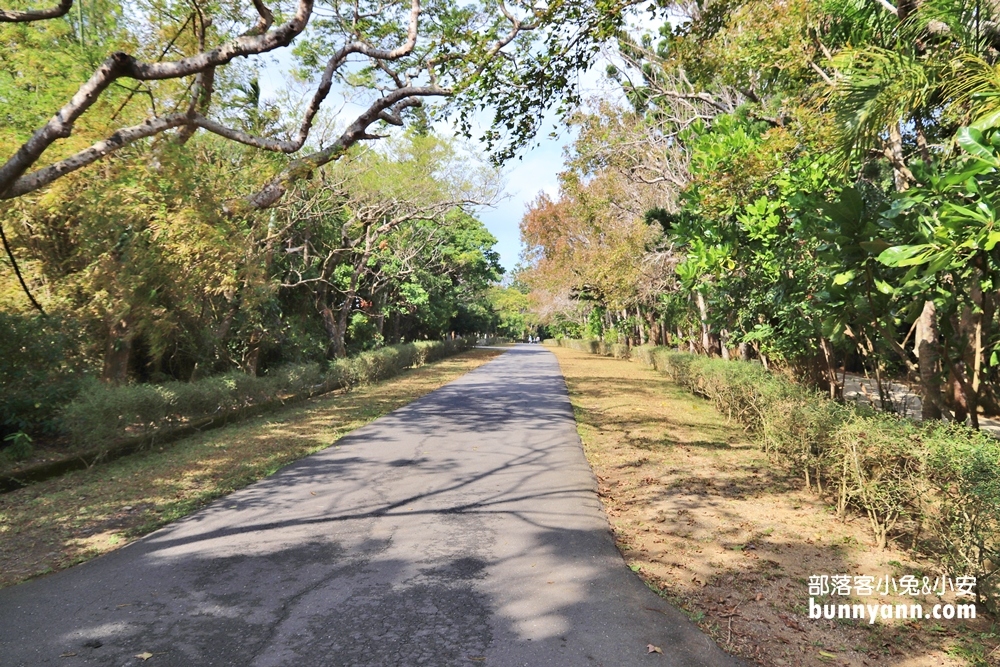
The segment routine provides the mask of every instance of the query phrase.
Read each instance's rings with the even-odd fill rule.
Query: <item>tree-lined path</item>
[[[688,620],[650,591],[626,568],[616,550],[580,446],[564,384],[554,357],[544,349],[523,345],[445,387],[365,427],[331,447],[119,551],[58,574],[0,591],[0,662],[4,665],[138,664],[145,653],[150,665],[607,665],[736,665]],[[647,654],[647,644],[663,647],[664,654]]]

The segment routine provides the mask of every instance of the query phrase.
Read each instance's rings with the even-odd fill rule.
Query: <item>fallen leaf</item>
[[[663,652],[661,648],[652,644],[648,644],[647,647],[647,652],[650,653],[655,653],[662,654]]]
[[[145,661],[153,657],[153,654],[147,651],[139,654],[136,654],[134,657],[138,658],[144,661]]]

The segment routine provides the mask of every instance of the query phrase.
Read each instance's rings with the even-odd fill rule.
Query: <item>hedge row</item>
[[[109,445],[127,435],[135,435],[250,406],[302,395],[313,395],[389,378],[403,371],[468,349],[472,343],[460,338],[455,340],[419,342],[390,346],[331,362],[325,369],[318,364],[284,366],[258,378],[237,372],[190,382],[109,386],[92,379],[62,412],[60,425],[78,447],[92,449]]]
[[[945,573],[977,576],[979,598],[994,612],[1000,611],[1000,440],[961,425],[938,422],[919,423],[863,408],[842,405],[763,368],[760,364],[708,358],[663,347],[637,347],[628,351],[596,341],[562,339],[552,343],[591,353],[636,359],[667,375],[672,381],[711,401],[720,411],[752,432],[775,466],[802,477],[805,485],[836,503],[840,515],[853,510],[866,517],[877,545],[885,546],[890,537],[935,558]]]

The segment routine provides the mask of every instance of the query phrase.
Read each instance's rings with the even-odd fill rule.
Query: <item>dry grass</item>
[[[801,489],[801,483],[776,474],[737,424],[730,424],[706,402],[695,397],[640,364],[554,348],[567,381],[585,451],[599,481],[599,488],[620,549],[631,567],[653,588],[682,608],[726,650],[764,665],[883,665],[915,667],[1000,664],[1000,631],[988,617],[972,621],[877,622],[810,620],[807,613],[809,576],[816,574],[882,575],[931,574],[928,564],[902,549],[875,550],[866,526],[859,517],[842,523],[819,498]],[[878,596],[855,601],[874,604]],[[926,598],[925,609],[938,601]],[[886,602],[903,602],[890,596]]]
[[[474,350],[406,372],[388,381],[321,398],[284,410],[128,457],[0,495],[0,586],[5,586],[76,564],[117,548],[161,526],[194,511],[211,500],[263,478],[291,462],[331,445],[347,433],[432,391],[498,356],[503,350]]]

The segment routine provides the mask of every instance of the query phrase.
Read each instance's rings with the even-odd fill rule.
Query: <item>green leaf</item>
[[[955,134],[957,143],[967,152],[973,155],[993,164],[997,163],[992,147],[988,145],[980,130],[970,127],[963,127]]]
[[[991,220],[990,215],[984,215],[981,210],[977,211],[964,206],[962,206],[948,202],[946,202],[943,207],[947,211],[956,214],[961,217],[963,217],[980,222],[985,222]]]
[[[875,280],[875,284],[878,291],[886,295],[890,295],[894,292],[894,288],[888,283],[877,278]]]
[[[1000,127],[1000,108],[978,118],[968,126],[982,132],[999,127]]]
[[[876,239],[872,241],[864,241],[859,243],[859,246],[866,251],[873,254],[878,254],[891,247],[891,244],[881,239]]]
[[[833,281],[834,285],[843,285],[851,281],[856,277],[856,272],[853,270],[851,270],[846,272],[838,274],[834,277]]]
[[[843,227],[855,224],[861,220],[865,210],[864,202],[859,192],[853,188],[845,188],[841,193],[839,201],[830,203],[823,207],[823,213],[835,223]]]
[[[924,243],[917,245],[902,245],[889,248],[883,251],[877,258],[879,262],[888,266],[909,266],[915,264],[924,263],[921,261],[912,261],[915,256],[932,247]]]
[[[954,257],[954,251],[950,249],[938,253],[936,256],[930,256],[931,258],[924,274],[929,276],[950,266]]]

